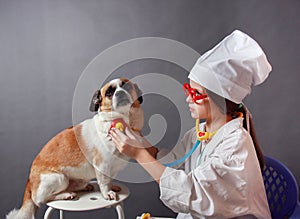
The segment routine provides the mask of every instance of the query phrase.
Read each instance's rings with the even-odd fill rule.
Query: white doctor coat
[[[202,218],[216,219],[231,218],[252,218],[267,219],[271,218],[261,172],[252,139],[248,132],[242,126],[243,118],[237,118],[224,125],[208,143],[202,142],[198,148],[184,164],[184,170],[171,168],[167,167],[160,179],[160,198],[164,204],[174,211],[179,213],[177,218]],[[196,132],[194,128],[187,132],[179,144],[166,156],[169,161],[181,158],[190,150],[196,141]],[[200,124],[200,130],[203,130],[204,124]]]

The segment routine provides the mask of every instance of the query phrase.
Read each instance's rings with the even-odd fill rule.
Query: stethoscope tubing
[[[200,141],[198,140],[197,140],[191,150],[181,158],[173,162],[165,164],[163,164],[164,166],[169,167],[177,166],[179,164],[183,162],[190,157],[193,153],[198,147],[200,145]]]

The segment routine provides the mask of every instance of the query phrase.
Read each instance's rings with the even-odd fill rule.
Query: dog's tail
[[[31,197],[31,187],[30,182],[28,179],[26,186],[22,207],[19,209],[13,209],[6,217],[6,219],[34,219],[37,208],[37,206],[33,201]]]

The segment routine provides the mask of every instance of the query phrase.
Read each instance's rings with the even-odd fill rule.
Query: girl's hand
[[[123,133],[118,129],[111,129],[111,130],[109,134],[117,149],[122,153],[133,159],[137,160],[140,155],[141,157],[141,153],[145,152],[146,150],[155,158],[158,151],[158,149],[154,147],[144,138],[136,134],[130,129],[127,126],[125,130],[126,135]]]
[[[122,153],[126,155],[131,158],[135,159],[156,181],[158,183],[160,183],[160,179],[166,167],[161,164],[155,159],[158,149],[154,147],[144,138],[136,134],[131,130],[127,126],[125,130],[126,135],[118,129],[111,129],[109,134],[117,149]]]

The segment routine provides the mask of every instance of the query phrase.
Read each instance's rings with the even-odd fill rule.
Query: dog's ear
[[[134,84],[136,92],[137,92],[138,100],[141,105],[143,101],[143,99],[142,92],[136,84]]]
[[[89,108],[91,112],[97,112],[100,106],[102,100],[101,95],[101,91],[99,90],[97,90],[94,94],[90,104],[90,108]]]
[[[140,96],[138,98],[139,103],[142,104],[143,100],[143,98],[144,97]]]

